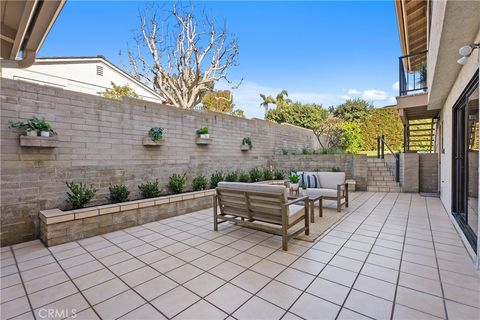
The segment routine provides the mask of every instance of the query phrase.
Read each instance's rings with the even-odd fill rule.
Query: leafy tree
[[[240,109],[234,109],[230,114],[241,118],[245,118],[244,110]]]
[[[271,121],[279,123],[287,123],[308,129],[312,129],[316,127],[318,123],[327,117],[328,113],[321,105],[309,104],[303,104],[299,102],[293,103],[281,103],[274,109],[268,110],[265,116],[265,119]]]
[[[384,134],[388,144],[395,150],[400,150],[403,145],[403,125],[400,119],[397,108],[393,107],[386,108],[378,108],[371,110],[367,117],[360,123],[361,134],[363,139],[363,150],[376,150],[377,146],[376,136]]]
[[[205,94],[202,100],[203,108],[210,111],[215,111],[219,112],[228,113],[232,112],[234,106],[233,101],[233,96],[229,90],[220,90],[216,91],[210,91]]]
[[[371,110],[373,110],[373,105],[367,101],[359,98],[354,99],[349,99],[344,103],[339,105],[335,108],[331,107],[330,110],[333,115],[345,121],[351,122],[352,121],[360,122],[364,120],[368,115]]]
[[[117,85],[113,82],[111,82],[112,89],[107,88],[101,95],[102,97],[112,99],[116,99],[118,100],[125,96],[128,97],[134,98],[138,98],[138,96],[134,90],[128,84],[121,86],[123,85]]]
[[[312,129],[322,149],[325,150],[341,146],[341,137],[342,131],[341,120],[331,115],[322,120],[316,122],[315,126]]]
[[[233,102],[233,96],[229,90],[220,90],[216,91],[210,91],[206,92],[202,100],[203,108],[206,110],[227,113],[238,117],[245,118],[244,111],[240,109],[234,109],[235,106]]]
[[[340,135],[340,140],[341,148],[345,150],[346,152],[354,154],[358,153],[362,149],[363,141],[359,124],[355,122],[349,122],[345,121],[340,124],[342,131]]]

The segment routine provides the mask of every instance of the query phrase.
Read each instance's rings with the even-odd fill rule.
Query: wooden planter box
[[[243,143],[240,147],[240,150],[243,151],[248,151],[250,150],[250,146],[248,145],[243,145]]]
[[[31,136],[21,135],[20,138],[20,146],[25,147],[49,148],[53,148],[57,146],[57,140],[56,136],[45,137],[37,136]]]
[[[212,140],[212,138],[206,138],[196,137],[196,140],[195,141],[197,145],[206,145],[211,144]]]
[[[159,140],[155,141],[154,141],[149,137],[144,137],[142,140],[142,144],[145,146],[163,146],[165,144],[165,140],[163,138]]]
[[[41,210],[39,215],[40,219],[40,238],[47,246],[51,246],[98,235],[175,216],[198,211],[204,209],[211,208],[213,204],[212,197],[216,190],[206,190],[159,197],[98,206],[81,209],[65,211],[58,209]]]

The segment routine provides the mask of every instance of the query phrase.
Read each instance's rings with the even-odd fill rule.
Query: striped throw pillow
[[[303,178],[304,178],[304,185],[308,188],[319,188],[320,186],[320,184],[317,176],[313,174],[310,175],[306,174],[305,174]]]

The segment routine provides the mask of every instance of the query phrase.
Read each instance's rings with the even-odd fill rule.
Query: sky
[[[235,85],[243,79],[238,89],[232,90],[235,106],[244,110],[247,117],[263,118],[264,110],[260,105],[260,93],[274,96],[283,89],[287,90],[291,99],[297,101],[320,104],[326,107],[343,103],[346,99],[360,97],[372,102],[377,107],[394,104],[398,89],[398,58],[401,54],[393,0],[387,1],[264,1],[197,1],[196,5],[220,22],[225,21],[229,32],[238,39],[239,49],[238,65],[231,68],[227,76]],[[91,56],[102,55],[122,69],[129,69],[126,53],[134,44],[133,37],[139,26],[139,12],[147,6],[150,2],[134,1],[79,1],[69,0],[66,4],[48,36],[38,56]],[[231,89],[233,85],[223,82],[216,85],[216,89]]]

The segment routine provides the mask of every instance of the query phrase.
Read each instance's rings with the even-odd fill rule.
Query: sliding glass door
[[[479,178],[478,174],[479,166],[479,96],[478,73],[466,89],[456,104],[453,110],[453,167],[452,210],[453,214],[473,248],[476,251],[478,232],[478,214]]]

